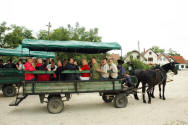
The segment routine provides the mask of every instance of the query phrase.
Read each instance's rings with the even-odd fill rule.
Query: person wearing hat
[[[128,76],[125,70],[122,65],[124,64],[124,61],[122,60],[118,60],[118,67],[117,65],[118,71],[118,78],[123,78],[123,80],[124,78],[123,83],[126,83],[128,87],[133,87],[134,86],[132,82],[131,83],[131,79],[129,75]]]
[[[13,62],[12,64],[12,59],[10,59],[9,61],[8,59],[7,65],[6,63],[4,67],[7,68],[16,68],[16,66]]]

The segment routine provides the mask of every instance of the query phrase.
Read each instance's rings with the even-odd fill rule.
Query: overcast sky
[[[167,50],[171,48],[175,50],[181,54],[188,60],[188,0],[0,0],[0,22],[5,21],[9,24],[14,24],[21,25],[33,30],[34,33],[38,32],[41,28],[47,30],[46,24],[50,21],[52,24],[52,29],[61,26],[65,26],[68,24],[75,25],[76,22],[79,22],[81,26],[88,28],[99,28],[99,35],[102,36],[102,41],[106,42],[110,42],[114,41],[120,43],[123,49],[123,53],[138,48],[137,45],[138,39],[140,42],[141,50],[150,48],[151,46],[156,45]]]

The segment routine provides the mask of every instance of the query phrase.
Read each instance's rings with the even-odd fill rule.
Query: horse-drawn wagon
[[[16,98],[16,100],[11,103],[10,106],[18,106],[20,102],[24,100],[27,96],[32,95],[39,95],[40,101],[41,103],[46,102],[47,104],[47,108],[50,113],[60,113],[64,108],[64,101],[69,101],[71,96],[71,94],[78,93],[93,93],[91,92],[99,93],[102,97],[103,100],[107,103],[114,101],[114,103],[115,107],[120,108],[126,107],[128,101],[127,97],[130,93],[134,93],[132,89],[125,89],[122,83],[122,79],[112,79],[110,80],[91,80],[83,81],[79,80],[55,81],[45,81],[41,82],[37,81],[23,81],[22,83],[23,87],[23,94],[21,98],[19,94]],[[41,50],[39,51],[61,52],[82,53],[89,54],[105,53],[111,50],[121,50],[121,46],[117,43],[106,43],[98,42],[94,43],[92,42],[70,41],[56,41],[34,40],[30,40],[26,39],[22,41],[22,47],[27,48],[32,51],[36,51]],[[53,72],[43,71],[34,71],[28,73],[35,74],[53,74]],[[84,71],[80,72],[76,70],[74,71],[63,70],[62,73],[88,73],[91,71]]]

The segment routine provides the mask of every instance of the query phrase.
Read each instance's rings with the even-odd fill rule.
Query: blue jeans
[[[100,79],[101,80],[108,80],[110,78],[105,78],[101,76]]]

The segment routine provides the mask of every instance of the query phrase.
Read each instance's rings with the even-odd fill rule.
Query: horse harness
[[[160,84],[164,81],[165,77],[160,69],[155,69],[156,74],[156,78],[155,81],[156,85],[159,84]]]

